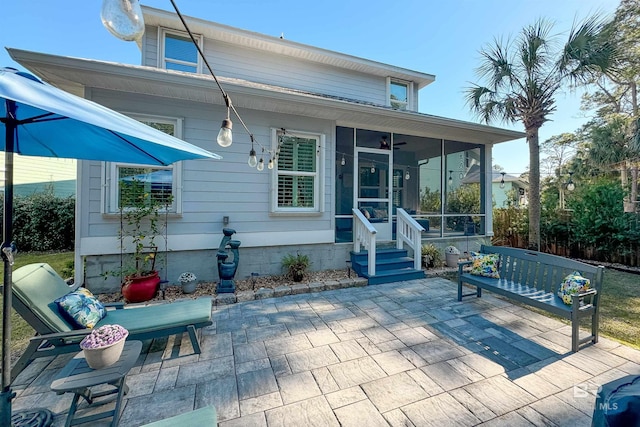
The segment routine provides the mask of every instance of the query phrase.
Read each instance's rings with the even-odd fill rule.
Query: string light
[[[410,180],[410,174],[408,166],[405,173],[405,180],[408,180],[406,181]]]
[[[270,158],[267,166],[269,170],[272,170],[274,167],[274,163],[272,158]]]
[[[343,167],[346,163],[345,157],[343,153],[341,160],[341,164]]]
[[[450,187],[453,186],[453,180],[452,176],[453,170],[449,170],[449,173],[448,184]]]
[[[232,123],[230,119],[230,100],[226,94],[224,96],[227,107],[227,114],[226,118],[222,122],[221,127],[217,137],[217,142],[220,146],[224,148],[229,147],[232,143]]]
[[[571,171],[569,173],[569,179],[567,183],[567,190],[570,191],[574,191],[575,189],[575,185],[572,179],[572,177],[574,173],[575,172]]]
[[[505,172],[501,172],[502,178],[501,176],[500,187],[502,189],[506,188],[505,187],[505,182],[504,178],[505,176]]]
[[[247,162],[250,167],[256,167],[257,165],[257,161],[256,152],[254,148],[254,141],[252,136],[251,139],[251,149],[249,155],[248,161]]]
[[[373,174],[374,174],[376,170],[375,167],[374,163],[372,161],[371,166],[370,172]]]

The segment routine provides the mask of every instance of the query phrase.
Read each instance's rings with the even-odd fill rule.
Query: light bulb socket
[[[222,128],[223,128],[227,129],[232,130],[232,121],[228,118],[227,118],[222,121],[221,129]]]

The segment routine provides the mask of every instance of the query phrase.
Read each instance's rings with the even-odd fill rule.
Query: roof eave
[[[375,106],[298,92],[292,92],[283,87],[281,91],[264,89],[265,85],[251,83],[241,84],[234,79],[223,79],[225,90],[232,96],[235,107],[269,111],[285,114],[306,115],[335,121],[340,125],[354,123],[397,132],[412,132],[418,135],[449,139],[456,139],[483,144],[494,144],[523,138],[525,133],[452,119],[419,113],[395,110],[381,106]],[[9,48],[9,53],[13,59],[46,81],[56,86],[81,94],[84,87],[112,90],[222,105],[224,101],[212,78],[207,75],[176,72],[152,67],[135,66],[103,61],[66,57]]]

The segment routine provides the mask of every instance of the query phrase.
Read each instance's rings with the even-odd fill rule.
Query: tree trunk
[[[539,127],[533,127],[526,130],[527,137],[527,142],[529,146],[529,217],[529,249],[540,250],[540,220],[541,214],[540,191],[540,172],[539,149],[539,134],[538,136]]]

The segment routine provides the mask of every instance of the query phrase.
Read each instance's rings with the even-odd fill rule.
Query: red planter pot
[[[160,279],[157,271],[145,276],[135,277],[129,277],[125,278],[125,282],[122,286],[121,291],[126,301],[131,303],[144,302],[150,300],[156,296],[159,287]]]

